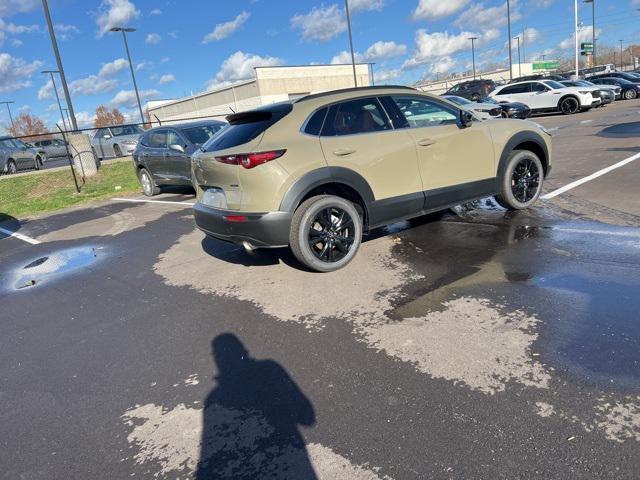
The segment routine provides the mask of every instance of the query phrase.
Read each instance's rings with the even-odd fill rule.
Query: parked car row
[[[194,209],[196,225],[210,237],[243,245],[247,249],[278,247],[290,247],[296,258],[311,271],[326,272],[337,270],[350,262],[357,253],[364,233],[383,225],[441,210],[459,203],[493,195],[507,209],[523,209],[535,204],[551,166],[551,135],[541,126],[532,122],[506,119],[485,121],[449,99],[426,94],[409,87],[357,87],[312,95],[227,116],[228,124],[216,121],[156,127],[143,134],[133,154],[133,162],[145,194],[154,196],[162,185],[192,184],[198,197]],[[502,108],[491,102],[479,111],[489,116],[502,116]]]
[[[0,137],[0,173],[7,174],[11,174],[15,173],[19,170],[26,169],[39,169],[43,167],[46,158],[37,150],[28,147],[26,143],[21,140],[10,137]]]

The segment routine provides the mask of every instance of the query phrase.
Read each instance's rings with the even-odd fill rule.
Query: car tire
[[[40,170],[43,166],[43,164],[42,160],[40,156],[37,156],[35,160],[35,168],[36,170]]]
[[[17,168],[16,164],[14,160],[9,160],[7,163],[7,174],[14,174],[17,172]]]
[[[123,156],[122,152],[119,146],[117,144],[113,146],[114,156],[117,158],[119,158]]]
[[[354,258],[360,246],[362,240],[363,224],[362,218],[352,202],[340,197],[331,195],[320,195],[308,199],[301,204],[294,213],[291,224],[289,239],[291,251],[299,262],[312,271],[321,272],[332,272],[344,267]]]
[[[637,92],[634,90],[630,89],[626,91],[625,90],[624,97],[627,100],[632,100],[636,98],[637,96]]]
[[[160,189],[155,183],[150,173],[145,168],[141,168],[138,173],[139,180],[143,190],[144,194],[149,197],[157,195],[160,193]]]
[[[578,99],[574,97],[570,96],[562,99],[559,103],[558,107],[561,112],[566,115],[570,115],[578,113],[581,109],[580,103]]]
[[[544,178],[544,172],[542,163],[538,156],[532,152],[527,150],[514,150],[510,155],[505,169],[500,180],[500,192],[495,198],[498,204],[509,210],[519,210],[531,207],[538,199],[542,189]]]

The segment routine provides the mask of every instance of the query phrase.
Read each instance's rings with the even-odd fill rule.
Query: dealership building
[[[353,65],[343,65],[272,66],[255,68],[255,78],[221,87],[213,90],[174,100],[160,100],[148,102],[146,108],[153,122],[159,121],[164,122],[181,121],[203,117],[212,117],[221,118],[234,112],[242,111],[277,102],[295,99],[313,93],[354,87]],[[372,84],[371,64],[356,64],[356,75],[358,86],[368,86]]]

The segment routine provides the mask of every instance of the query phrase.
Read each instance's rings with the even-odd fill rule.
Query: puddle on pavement
[[[89,246],[85,246],[58,251],[32,260],[25,265],[15,270],[15,279],[12,283],[14,290],[23,290],[32,288],[49,282],[57,278],[74,272],[78,270],[89,266],[97,261],[101,247]]]

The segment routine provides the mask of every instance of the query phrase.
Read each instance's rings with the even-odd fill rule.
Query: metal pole
[[[578,0],[574,0],[574,21],[575,43],[575,74],[576,78],[579,78],[579,56],[578,33]]]
[[[522,36],[522,60],[525,64],[526,62],[525,43],[526,33],[526,29],[523,29]]]
[[[64,92],[67,105],[69,110],[73,128],[74,130],[78,130],[75,114],[73,108],[61,59],[50,14],[47,0],[42,0],[44,10],[54,52]]]
[[[124,29],[121,29],[122,33],[130,68],[135,92],[138,106],[141,120],[142,124],[146,123],[145,122],[144,116],[139,95],[137,84],[136,82],[134,70],[128,46],[127,38],[126,37],[126,33]]]
[[[509,76],[510,80],[513,80],[512,65],[512,47],[511,49],[512,44],[511,27],[510,6],[510,2],[511,1],[507,0],[507,7],[508,29],[508,36],[509,40],[508,44],[509,56]]]
[[[620,44],[620,70],[622,71],[624,70],[623,55],[623,40],[619,40]]]
[[[473,76],[474,81],[476,78],[475,56],[475,48],[474,44],[475,40],[479,37],[470,37],[469,40],[471,40],[472,50],[472,60]]]
[[[348,0],[345,0],[345,7],[347,19],[350,48],[352,61],[353,72],[354,82],[354,86],[357,87],[357,80],[356,71],[355,58],[353,46],[352,33],[350,17],[349,6]]]
[[[597,0],[593,0],[591,1],[592,5],[592,44],[593,48],[592,55],[592,62],[593,66],[596,66],[596,39],[595,35],[596,35],[595,13],[595,1]]]
[[[5,104],[7,108],[10,120],[11,125],[13,130],[15,130],[15,127],[11,112],[9,104],[14,103],[16,102],[12,101],[3,101],[5,102],[0,102],[1,103]]]
[[[67,130],[67,126],[65,116],[62,109],[54,78],[54,73],[57,73],[57,71],[48,70],[46,71],[41,72],[44,73],[49,73],[51,78],[52,84],[59,109],[64,128],[66,130]]]
[[[513,38],[517,40],[518,57],[519,67],[519,74],[520,78],[522,76],[521,67],[520,45],[520,37],[518,36]]]

